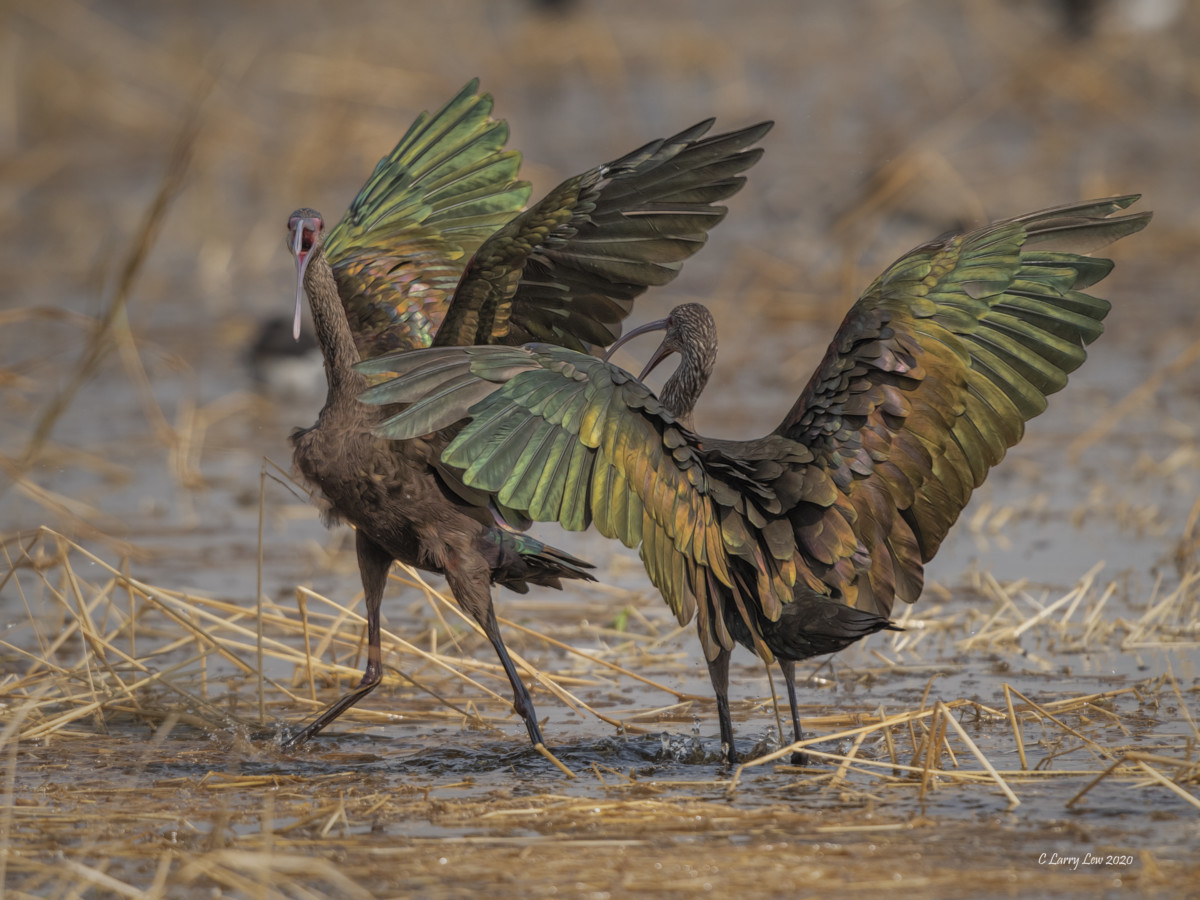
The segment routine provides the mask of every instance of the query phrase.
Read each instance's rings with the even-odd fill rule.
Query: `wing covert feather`
[[[360,354],[365,359],[388,351],[429,345],[469,257],[485,239],[518,213],[528,201],[531,186],[517,178],[521,155],[503,149],[508,136],[507,124],[491,117],[492,97],[478,92],[478,80],[472,80],[436,114],[421,113],[393,150],[379,162],[339,223],[329,231],[325,246]]]
[[[811,448],[854,514],[848,518],[841,503],[794,506],[792,515],[800,552],[818,564],[815,572],[835,594],[855,594],[854,605],[887,616],[895,596],[912,603],[921,591],[924,567],[987,472],[1023,434],[1025,422],[1045,410],[1048,395],[1061,389],[1086,356],[1086,346],[1099,336],[1109,303],[1081,292],[1111,271],[1111,261],[1078,256],[1145,227],[1150,214],[1113,216],[1138,199],[1127,196],[1044,210],[920,246],[897,262],[869,287],[845,318],[819,368],[776,432]]]
[[[536,204],[497,230],[477,251],[465,268],[446,316],[433,341],[438,346],[545,341],[580,350],[590,345],[606,345],[619,336],[621,320],[630,312],[632,301],[650,286],[665,284],[677,275],[684,261],[704,245],[708,231],[723,219],[726,209],[716,204],[736,193],[746,181],[743,173],[761,157],[762,149],[750,148],[772,125],[765,123],[725,134],[704,138],[713,121],[707,120],[668,138],[654,141],[623,157],[563,182]]]
[[[474,379],[483,395],[469,410],[469,419],[442,453],[442,462],[460,473],[469,487],[494,492],[502,505],[577,531],[594,524],[600,533],[641,551],[650,575],[682,622],[694,616],[696,591],[708,591],[704,571],[711,570],[719,584],[732,583],[721,538],[721,512],[709,489],[711,482],[691,435],[679,426],[644,385],[607,362],[552,345],[529,345],[525,347],[473,346],[410,351],[367,361],[359,368],[374,375],[404,376],[375,386],[362,396],[370,404],[409,403],[376,429],[381,436],[400,439],[416,437],[420,428],[451,425],[439,415],[445,394]]]

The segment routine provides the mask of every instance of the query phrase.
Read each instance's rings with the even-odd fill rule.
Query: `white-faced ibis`
[[[771,127],[769,123],[705,139],[711,119],[567,181],[526,212],[515,214],[514,201],[523,204],[528,188],[515,180],[516,156],[500,151],[507,131],[490,117],[490,99],[471,84],[441,112],[419,118],[391,155],[382,161],[339,225],[327,233],[320,213],[304,208],[289,216],[289,243],[297,263],[297,330],[303,294],[308,296],[328,378],[327,400],[314,427],[293,433],[295,465],[335,517],[355,526],[368,629],[368,659],[361,683],[282,743],[289,749],[311,738],[378,685],[382,675],[379,610],[387,573],[394,559],[444,576],[457,602],[478,621],[502,662],[532,743],[543,742],[533,703],[503,643],[490,596],[493,583],[524,593],[530,584],[559,587],[561,578],[590,579],[589,565],[519,532],[529,521],[495,504],[487,493],[466,486],[439,458],[456,428],[399,442],[381,439],[372,430],[389,413],[362,405],[356,398],[369,384],[353,365],[381,350],[425,345],[436,326],[435,344],[510,343],[539,339],[582,350],[614,341],[634,299],[649,286],[668,282],[726,212],[717,202],[735,194],[761,150],[749,148]]]
[[[1109,303],[1082,292],[1109,273],[1112,261],[1081,256],[1146,226],[1150,213],[1114,216],[1138,198],[1126,196],[1049,209],[922,245],[893,264],[854,304],[809,382],[777,428],[762,439],[738,441],[700,437],[690,428],[690,414],[715,362],[716,332],[707,310],[695,304],[678,307],[657,326],[668,332],[650,367],[673,351],[683,358],[657,398],[637,379],[609,362],[552,346],[439,348],[366,362],[363,372],[397,376],[365,393],[365,402],[413,404],[376,428],[377,435],[400,438],[468,422],[442,453],[441,462],[504,505],[575,530],[593,523],[602,534],[639,549],[648,573],[682,624],[695,616],[718,704],[721,736],[729,761],[736,760],[727,697],[728,661],[735,642],[779,663],[786,679],[796,740],[801,739],[794,687],[795,661],[836,650],[888,625],[895,599],[913,603],[923,588],[923,566],[931,559],[974,490],[1085,357],[1085,347],[1100,335]]]

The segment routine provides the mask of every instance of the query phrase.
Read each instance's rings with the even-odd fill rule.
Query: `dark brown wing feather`
[[[680,426],[641,383],[610,364],[555,346],[438,348],[373,361],[364,371],[397,376],[364,395],[366,402],[413,404],[379,430],[400,439],[469,419],[442,457],[470,485],[537,519],[580,530],[593,522],[602,533],[639,548],[648,574],[682,622],[695,612],[708,659],[740,640],[769,660],[773,652],[794,658],[806,652],[786,620],[830,619],[824,598],[859,610],[866,620],[839,624],[835,638],[848,640],[881,626],[897,597],[911,603],[922,589],[923,567],[988,471],[1086,356],[1084,347],[1098,336],[1108,303],[1081,292],[1108,274],[1112,263],[1057,248],[1091,249],[1145,227],[1149,214],[1110,217],[1137,199],[1124,197],[1044,211],[922,246],[889,268],[851,309],[807,387],[775,433],[754,441],[705,440]],[[823,639],[810,642],[814,653],[833,646]]]
[[[848,603],[887,616],[895,596],[913,603],[923,586],[923,569],[986,474],[1022,436],[1025,422],[1046,409],[1046,396],[1062,388],[1086,355],[1085,347],[1099,336],[1109,303],[1081,292],[1111,271],[1111,261],[1078,256],[1145,227],[1150,213],[1111,217],[1138,199],[1128,196],[1054,208],[994,224],[976,231],[922,245],[897,262],[869,287],[847,316],[813,377],[776,432],[809,447],[837,492],[831,503],[827,485],[822,487],[824,512],[816,516],[802,492],[791,498],[799,548],[823,582]]]
[[[562,183],[544,199],[502,227],[483,244],[467,266],[445,318],[434,339],[435,347],[492,343],[518,344],[538,339],[584,351],[587,345],[606,345],[620,335],[620,322],[631,310],[632,301],[649,286],[667,283],[679,273],[682,263],[704,245],[708,231],[724,218],[726,209],[716,204],[737,192],[746,181],[742,173],[760,158],[762,149],[747,149],[770,129],[770,122],[704,139],[712,123],[710,119],[667,139],[654,141],[628,155]]]

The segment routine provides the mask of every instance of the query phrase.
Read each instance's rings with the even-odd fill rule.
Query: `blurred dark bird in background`
[[[294,339],[288,332],[291,319],[285,316],[272,316],[262,322],[245,358],[256,388],[269,395],[282,398],[301,398],[318,395],[325,388],[325,382],[321,349],[311,328],[303,327],[299,337]]]

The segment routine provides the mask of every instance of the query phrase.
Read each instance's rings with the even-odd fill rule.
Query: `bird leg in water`
[[[722,648],[714,659],[708,662],[709,673],[717,703],[722,747],[722,751],[731,765],[737,763],[737,756],[734,743],[733,729],[728,700],[728,682],[730,651]]]
[[[788,695],[792,723],[794,731],[794,742],[802,741],[802,731],[799,720],[795,687],[795,660],[786,659],[782,657],[777,657],[777,661],[785,679]],[[791,761],[793,765],[808,765],[808,755],[801,751],[796,751],[792,753]],[[781,734],[780,739],[784,740]]]
[[[313,722],[303,729],[285,738],[281,743],[283,750],[292,750],[306,742],[321,731],[378,686],[382,677],[380,612],[382,596],[392,561],[392,557],[366,536],[361,529],[356,534],[356,547],[364,593],[368,634],[368,658],[362,679],[356,687],[323,710]]]
[[[888,618],[895,603],[914,603],[923,588],[924,569],[984,477],[1085,358],[1085,347],[1100,335],[1109,303],[1082,292],[1108,275],[1112,261],[1083,255],[1145,227],[1150,214],[1116,215],[1138,199],[1131,194],[1045,210],[921,245],[875,280],[844,320],[820,365],[777,429],[760,439],[707,439],[691,430],[689,418],[715,363],[717,336],[712,314],[694,302],[675,307],[666,319],[629,332],[628,337],[665,327],[666,333],[643,373],[671,352],[682,358],[654,403],[645,385],[603,360],[550,344],[450,349],[443,338],[423,363],[400,363],[408,373],[370,390],[367,402],[412,404],[378,430],[393,439],[418,439],[434,420],[444,429],[458,415],[468,419],[443,452],[442,462],[473,488],[511,499],[515,510],[580,531],[593,521],[602,533],[640,551],[648,573],[674,612],[695,611],[718,705],[724,754],[736,762],[728,700],[728,656],[734,642],[782,662],[796,737],[800,737],[792,662],[842,649],[872,632],[898,628]],[[654,230],[628,217],[615,233],[632,246]],[[363,370],[385,375],[397,361],[386,356]],[[594,258],[585,250],[577,271],[592,273]]]
[[[448,586],[459,605],[475,618],[494,648],[509,679],[513,692],[513,708],[524,719],[532,744],[544,744],[531,696],[518,674],[500,633],[486,577],[472,577],[457,554],[450,554],[445,566],[445,575]]]

